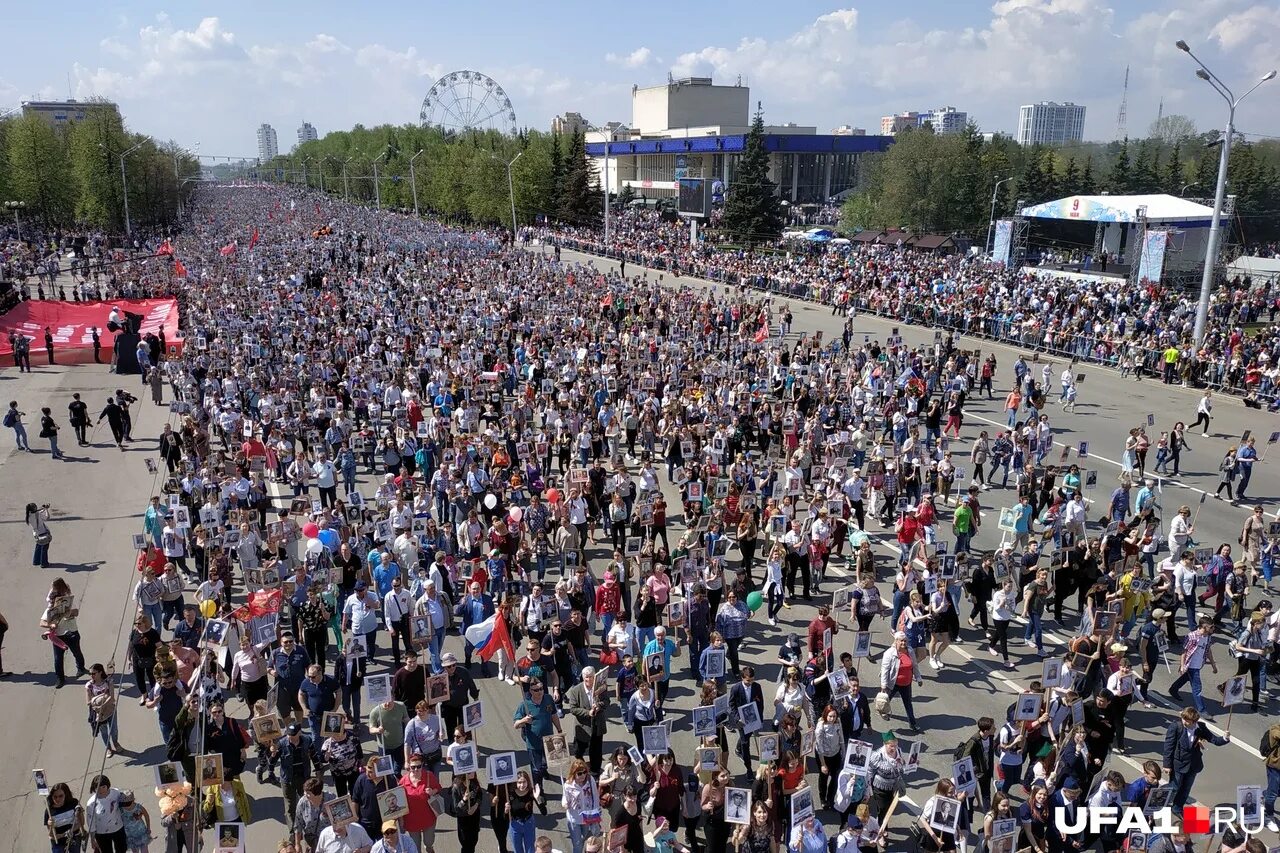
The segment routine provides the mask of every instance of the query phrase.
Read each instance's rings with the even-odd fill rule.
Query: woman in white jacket
[[[587,836],[599,836],[602,831],[602,811],[598,786],[587,765],[582,759],[575,759],[571,764],[564,781],[562,801],[568,824],[573,853],[582,853]]]

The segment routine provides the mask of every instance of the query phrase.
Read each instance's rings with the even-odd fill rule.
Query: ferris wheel
[[[516,131],[516,116],[509,96],[495,80],[483,73],[469,70],[461,70],[445,74],[433,84],[423,101],[420,113],[420,124],[455,132],[495,130],[507,135],[514,135]]]

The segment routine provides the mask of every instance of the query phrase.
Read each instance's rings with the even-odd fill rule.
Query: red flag
[[[269,220],[274,220],[274,216],[272,211],[268,211],[268,216]]]
[[[187,270],[186,268],[179,259],[175,258],[174,273],[179,277],[187,277]]]
[[[155,254],[157,257],[162,256],[172,256],[174,252],[170,242],[167,238],[157,250]]]
[[[280,612],[282,599],[282,589],[276,588],[271,590],[263,589],[251,593],[248,603],[248,607],[251,615],[256,617],[270,613]]]
[[[259,241],[259,231],[256,226],[253,230],[249,244],[249,250],[251,251],[256,245]]]
[[[754,337],[754,343],[762,343],[769,337],[769,327],[767,321],[757,332]]]
[[[603,307],[611,307],[613,303],[613,294],[609,292],[604,298],[601,303]]]
[[[236,245],[235,240],[220,249],[220,254],[224,256],[231,256],[236,250]]]

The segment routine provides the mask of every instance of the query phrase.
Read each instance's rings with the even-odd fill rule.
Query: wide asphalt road
[[[0,605],[10,624],[4,667],[16,673],[0,685],[14,731],[0,752],[10,769],[0,788],[0,819],[10,826],[13,851],[43,850],[42,800],[35,795],[29,769],[44,768],[51,781],[66,781],[83,800],[88,777],[104,769],[117,786],[132,788],[156,817],[152,767],[163,758],[153,714],[139,707],[124,653],[132,606],[133,557],[129,536],[141,528],[141,513],[159,485],[143,464],[169,412],[148,403],[136,377],[113,377],[104,366],[39,367],[31,375],[0,369],[0,399],[16,399],[30,416],[49,404],[63,429],[62,445],[70,460],[55,463],[27,419],[36,454],[15,453],[9,430],[0,439],[0,545],[10,557],[0,575],[10,593]],[[1012,649],[1023,662],[1015,673],[995,669],[986,653],[976,654],[976,633],[965,628],[965,644],[948,650],[940,673],[925,667],[926,686],[917,693],[917,714],[925,730],[921,771],[911,777],[907,813],[928,796],[938,773],[950,774],[950,752],[971,732],[973,719],[984,714],[1001,718],[1019,685],[1039,675],[1041,662],[1023,646]],[[1121,380],[1112,370],[1086,367],[1079,406],[1072,416],[1050,408],[1059,440],[1072,445],[1088,439],[1101,486],[1091,497],[1105,501],[1116,472],[1124,434],[1154,412],[1158,430],[1176,419],[1193,420],[1196,395],[1180,388]],[[114,661],[125,690],[119,713],[124,754],[105,761],[101,743],[89,736],[81,682],[54,690],[50,647],[36,628],[50,579],[65,576],[81,603],[80,623],[87,663]],[[1184,457],[1184,476],[1163,482],[1166,513],[1184,502],[1196,507],[1200,490],[1216,486],[1216,464],[1229,439],[1248,429],[1266,436],[1272,420],[1221,398],[1212,438],[1189,437],[1194,451]],[[1265,777],[1256,750],[1266,716],[1245,711],[1232,718],[1233,745],[1210,751],[1195,794],[1204,802],[1233,801],[1237,784],[1262,783]],[[94,448],[77,449],[65,415],[72,391],[82,391],[96,420],[106,393],[123,384],[143,400],[135,408],[135,444],[123,454],[99,430]],[[802,631],[813,616],[812,607],[799,603],[783,613],[777,629],[757,617],[742,648],[744,661],[757,664],[769,702],[779,670],[775,653],[788,631]],[[509,720],[517,698],[516,689],[489,677],[480,682],[488,720],[478,736],[484,752],[522,749]],[[1156,756],[1171,705],[1153,711],[1131,710],[1128,755],[1113,757],[1111,764],[1132,780],[1143,757]],[[244,777],[255,808],[249,850],[272,850],[283,833],[279,788],[258,785],[250,773]],[[53,505],[52,567],[46,570],[30,567],[31,534],[22,521],[27,501]],[[1197,522],[1197,538],[1205,545],[1234,541],[1245,511],[1208,499]],[[690,755],[694,744],[688,714],[695,696],[682,658],[675,666],[682,677],[672,685],[673,745],[681,757]],[[838,335],[843,322],[822,308],[793,300],[793,335],[819,330]],[[992,402],[975,400],[966,418],[965,439],[1003,423],[1002,397]],[[1256,467],[1251,493],[1273,510],[1280,486],[1269,462]],[[976,545],[988,550],[999,542],[992,521],[996,507],[1011,501],[1008,490],[985,493],[988,521]],[[995,351],[1001,364],[996,387],[1007,388],[1016,350],[967,339],[966,347]],[[538,823],[560,849],[569,849],[562,816],[556,805]],[[883,341],[891,325],[875,318],[858,317],[856,329]],[[908,343],[932,342],[931,330],[900,327]],[[615,722],[605,749],[632,742],[630,735]],[[442,819],[439,849],[451,849],[453,820]],[[876,626],[873,653],[878,659],[888,637],[882,622]],[[498,850],[486,819],[480,850]],[[898,706],[890,724],[911,740]],[[826,596],[842,582],[838,568],[822,590]],[[1235,671],[1224,647],[1217,655],[1223,670]],[[1060,648],[1070,635],[1057,630],[1050,646]],[[868,687],[876,680],[869,662],[861,668]],[[247,711],[234,700],[228,710],[243,720]],[[872,525],[873,539],[887,542],[892,536]],[[447,647],[461,654],[461,639],[450,636]],[[667,486],[668,505],[678,507],[678,494]],[[362,489],[370,494],[372,478],[361,472]],[[839,651],[849,648],[848,634],[836,638]],[[967,455],[967,442],[956,442],[956,456]],[[683,530],[678,521],[670,526],[673,542]],[[550,782],[547,796],[557,798],[560,786]],[[729,769],[740,775],[741,763],[733,756]],[[597,545],[592,557],[605,557],[605,548]],[[564,261],[586,260],[566,251]],[[597,268],[611,268],[612,262],[595,260]]]

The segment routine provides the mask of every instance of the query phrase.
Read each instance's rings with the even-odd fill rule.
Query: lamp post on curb
[[[412,156],[409,162],[411,177],[411,186],[415,218],[419,218],[419,207],[418,196],[416,186],[416,174],[414,170],[414,161],[425,152],[421,148],[417,153]]]
[[[5,207],[13,211],[18,241],[22,240],[21,228],[19,216],[19,211],[26,209],[26,202],[18,200],[9,200],[4,203]]]
[[[386,157],[388,152],[385,150],[379,156],[372,161],[372,165],[374,173],[374,179],[375,199],[376,209],[380,211],[380,180],[378,170],[378,161]]]
[[[349,201],[349,187],[347,173],[347,165],[356,157],[352,156],[343,161],[342,169],[343,189],[344,201]]]
[[[522,149],[512,160],[506,164],[506,168],[509,188],[509,195],[511,208],[512,224],[512,240],[514,245],[518,226],[517,222],[512,173],[512,168],[515,162],[523,155],[524,151]]]
[[[1176,47],[1192,58],[1199,67],[1196,72],[1196,76],[1208,83],[1228,104],[1228,117],[1220,155],[1211,225],[1206,247],[1205,260],[1193,334],[1193,342],[1198,351],[1203,342],[1206,328],[1209,303],[1212,291],[1220,238],[1221,218],[1230,153],[1234,131],[1234,117],[1236,109],[1245,98],[1264,83],[1276,77],[1277,71],[1271,70],[1237,99],[1228,87],[1193,54],[1185,41],[1177,40]]]
[[[131,236],[131,223],[129,207],[127,177],[125,162],[128,155],[144,145],[151,137],[147,137],[119,155],[122,183],[124,216],[125,220],[126,236]]]
[[[1004,183],[1012,180],[1012,176],[997,180],[993,190],[988,232],[986,242],[985,254],[989,255],[991,251],[992,229],[993,230],[995,209],[998,198],[999,187]]]

